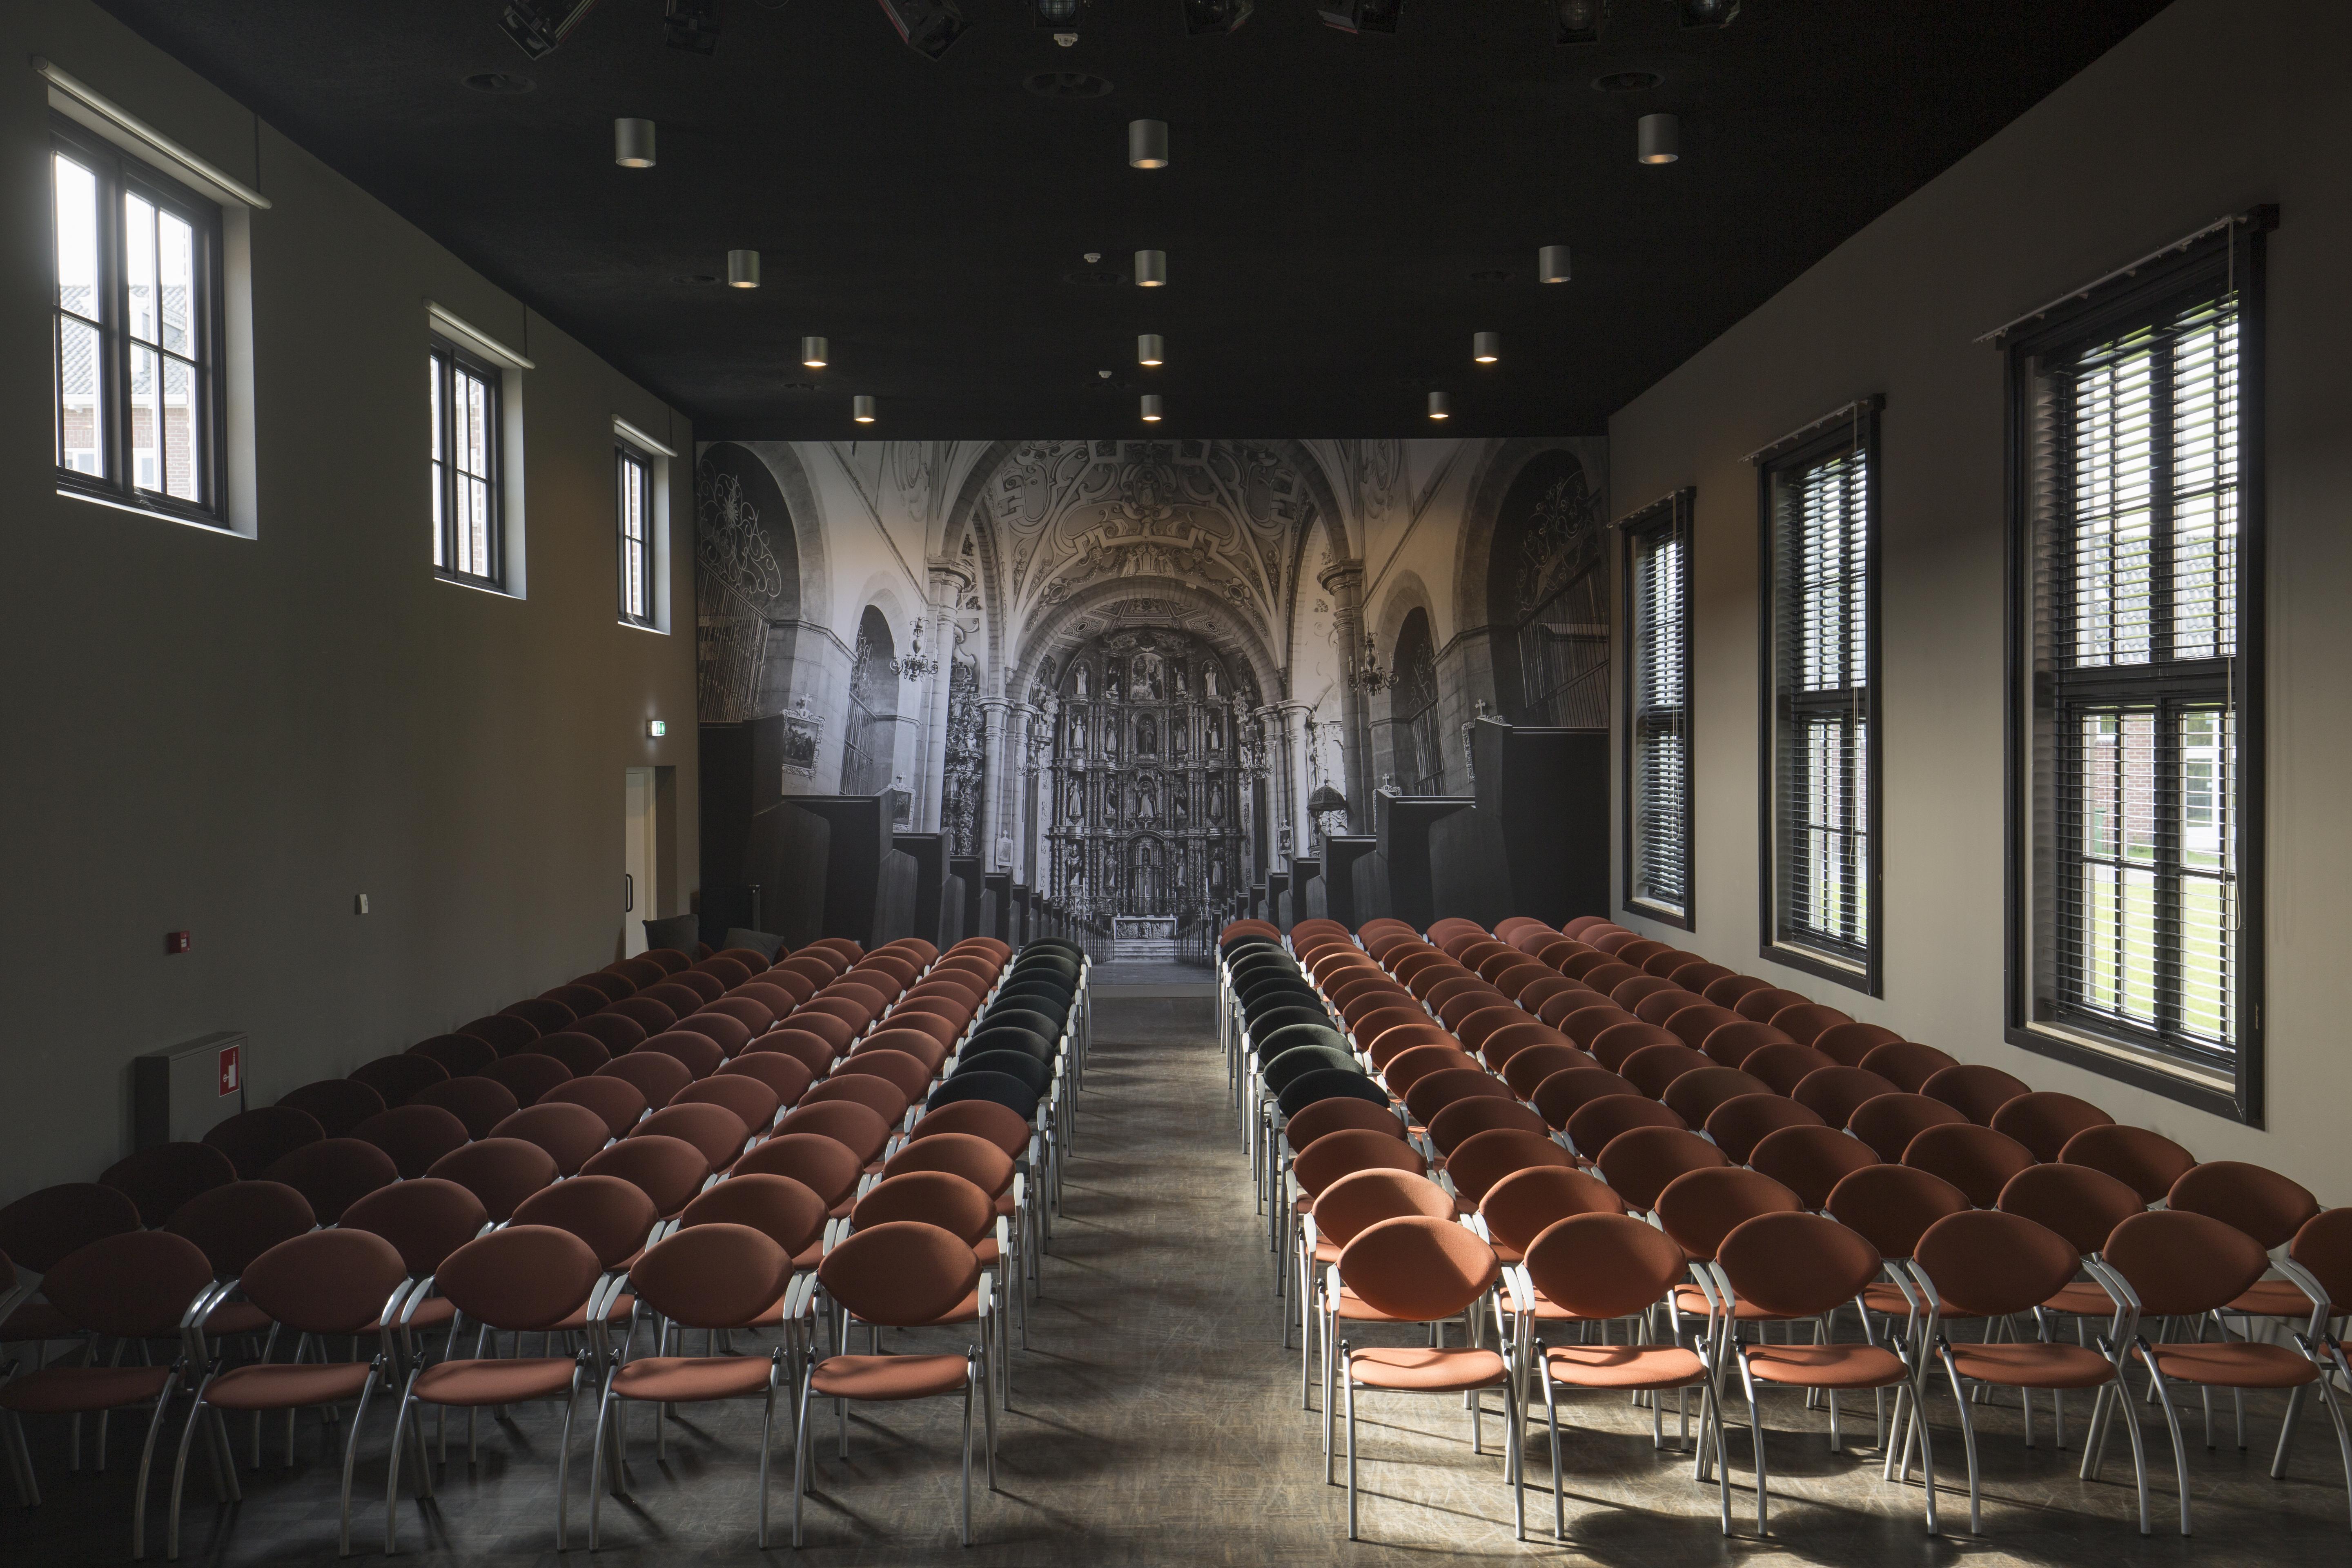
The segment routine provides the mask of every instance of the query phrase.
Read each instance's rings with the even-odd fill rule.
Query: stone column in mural
[[[1005,781],[1005,747],[1007,713],[1011,704],[1000,698],[982,699],[983,766],[978,851],[987,871],[1000,870],[996,840],[1003,820],[1003,803],[1009,793]]]
[[[958,633],[955,616],[971,576],[957,562],[934,560],[929,566],[929,628],[924,639],[923,656],[937,661],[937,667],[926,675],[928,700],[923,706],[923,736],[911,784],[917,795],[916,821],[919,831],[941,831],[944,817],[948,727]]]
[[[1307,703],[1295,700],[1280,705],[1288,757],[1288,789],[1285,820],[1290,825],[1294,857],[1304,857],[1314,853],[1308,804],[1312,788],[1310,761],[1312,740],[1311,717],[1313,710]]]
[[[940,830],[947,837],[949,855],[960,857],[981,856],[980,824],[984,777],[984,752],[978,660],[960,655],[951,658],[946,684],[948,690]]]
[[[1347,771],[1345,781],[1332,781],[1348,797],[1352,827],[1360,834],[1371,831],[1370,794],[1373,780],[1370,733],[1370,709],[1367,692],[1351,675],[1360,662],[1364,636],[1361,603],[1363,571],[1360,559],[1333,562],[1318,577],[1334,606],[1334,624],[1342,658],[1341,716],[1343,723],[1340,747]]]

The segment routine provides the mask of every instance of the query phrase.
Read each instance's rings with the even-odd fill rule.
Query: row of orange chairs
[[[1523,1268],[1542,1232],[1580,1214],[1632,1211],[1647,1215],[1679,1245],[1692,1277],[1665,1304],[1690,1315],[1711,1404],[1722,1373],[1756,1359],[1735,1328],[1754,1303],[1723,1277],[1725,1240],[1739,1221],[1784,1212],[1838,1223],[1874,1256],[1855,1298],[1872,1344],[1891,1344],[1914,1402],[1927,1373],[2020,1387],[2098,1385],[2094,1429],[2121,1410],[2138,1444],[2118,1382],[2127,1363],[2161,1371],[2154,1394],[2173,1420],[2167,1380],[2294,1390],[2274,1468],[2283,1469],[2296,1405],[2315,1385],[2344,1436],[2326,1376],[2344,1363],[2326,1329],[2333,1300],[2352,1297],[2352,1229],[2283,1175],[2229,1162],[2200,1165],[2157,1133],[2114,1126],[2102,1111],[1864,1026],[1790,994],[1730,1008],[1771,988],[1600,922],[1505,921],[1493,934],[1459,921],[1420,935],[1400,922],[1293,928],[1289,953],[1360,1053],[1365,1080],[1354,1085],[1319,1047],[1297,1044],[1261,1068],[1293,1100],[1278,1107],[1289,1158],[1276,1208],[1304,1211],[1291,1263],[1312,1358],[1315,1269],[1338,1264],[1352,1237],[1421,1207],[1462,1214],[1496,1246],[1497,1274]],[[1917,1272],[1951,1250],[1927,1238],[1943,1221],[2000,1243],[1991,1255],[2063,1264],[2058,1284],[1999,1313],[1937,1313],[1927,1303],[1952,1300]],[[2120,1350],[2094,1367],[2052,1345],[2010,1366],[1941,1332],[1951,1316],[2001,1316],[2032,1310],[2111,1317]],[[1524,1270],[1494,1299],[1497,1326],[1530,1368],[1529,1331],[1561,1309]],[[2301,1351],[2243,1338],[2246,1325],[2307,1321]],[[2194,1258],[2199,1291],[2181,1296],[2147,1267]],[[1255,946],[1264,973],[1271,932],[1228,928],[1225,965]],[[2137,1335],[2143,1315],[2189,1328],[2189,1342]],[[2185,1454],[2173,1422],[2184,1531],[2188,1525]],[[2205,1323],[2238,1322],[2228,1343],[2204,1341]],[[2289,1248],[2272,1279],[2265,1247]],[[1324,1292],[1326,1312],[1341,1312],[1350,1297]],[[1961,1400],[1973,1486],[1974,1436]],[[1898,1399],[1898,1442],[1914,1443]],[[2011,1131],[2037,1139],[2050,1165]]]

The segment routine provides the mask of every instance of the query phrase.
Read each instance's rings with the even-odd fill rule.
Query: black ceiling
[[[1612,412],[1876,215],[1943,169],[2161,8],[2161,0],[1752,0],[1727,30],[1679,31],[1673,0],[1617,0],[1604,43],[1556,47],[1547,0],[1406,0],[1397,35],[1349,37],[1320,25],[1310,0],[1265,0],[1238,34],[1186,37],[1179,0],[1092,0],[1073,48],[1032,26],[1024,0],[963,0],[975,26],[939,63],[901,46],[879,7],[852,0],[718,0],[722,31],[709,58],[664,47],[661,0],[603,0],[556,53],[530,63],[495,26],[499,0],[102,0],[110,8],[718,435],[803,437],[1086,436],[1138,433],[1137,393],[1165,392],[1171,436],[1593,433]],[[1654,168],[1634,163],[1634,119],[1654,110],[1681,116],[1683,161]],[[1152,173],[1125,166],[1125,124],[1133,116],[1171,121],[1174,164]],[[615,167],[610,121],[625,114],[659,122],[658,167]],[[1038,71],[1094,72],[1114,84],[1100,99],[1044,99],[1023,87]],[[766,287],[746,293],[703,282],[737,246],[762,251]],[[1125,281],[1137,247],[1167,250],[1171,285],[1144,291]],[[1574,247],[1574,281],[1538,286],[1535,253],[1548,242]],[[530,92],[489,96],[462,80],[492,70],[530,78]],[[810,373],[797,363],[802,333],[831,338],[833,367]],[[1596,78],[1634,70],[1664,79],[1648,91],[1599,91]],[[1166,368],[1137,369],[1137,331],[1166,335]],[[1500,365],[1471,364],[1475,330],[1505,334]],[[1423,416],[1427,390],[1449,390],[1457,416],[1445,427]],[[882,424],[850,424],[852,394],[879,397]]]

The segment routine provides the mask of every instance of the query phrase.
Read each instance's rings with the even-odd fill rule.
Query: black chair
[[[1292,1080],[1277,1096],[1276,1105],[1286,1121],[1308,1105],[1331,1098],[1353,1098],[1386,1107],[1391,1102],[1384,1089],[1360,1071],[1323,1067]]]
[[[925,1102],[927,1110],[966,1100],[986,1100],[1003,1105],[1020,1114],[1024,1121],[1034,1121],[1041,1098],[1019,1078],[995,1071],[977,1071],[951,1077],[933,1090]]]
[[[1254,1037],[1254,1043],[1259,1061],[1265,1064],[1297,1046],[1312,1044],[1326,1046],[1351,1058],[1345,1037],[1328,1023],[1297,1022],[1285,1025]]]
[[[962,1057],[948,1081],[975,1074],[999,1073],[1017,1079],[1041,1099],[1053,1083],[1053,1069],[1045,1063],[1018,1050],[993,1050]]]
[[[1027,1028],[989,1026],[977,1031],[964,1045],[960,1054],[960,1059],[968,1059],[978,1055],[1008,1051],[1016,1052],[1041,1062],[1050,1063],[1055,1056],[1055,1047],[1050,1038]]]
[[[1308,1072],[1327,1068],[1361,1073],[1361,1067],[1349,1052],[1322,1044],[1310,1043],[1295,1046],[1269,1060],[1261,1070],[1260,1077],[1269,1096],[1277,1097],[1288,1084]]]
[[[982,1016],[980,1033],[989,1033],[1000,1029],[1024,1030],[1034,1034],[1050,1044],[1058,1043],[1065,1029],[1059,1021],[1042,1013],[1019,1007],[992,1010]]]

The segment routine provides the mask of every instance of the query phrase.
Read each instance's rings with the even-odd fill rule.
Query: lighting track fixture
[[[911,48],[929,58],[938,61],[971,26],[957,0],[877,0],[900,38]]]
[[[664,21],[665,40],[669,47],[708,56],[714,54],[719,26],[716,0],[666,0]]]
[[[560,0],[507,0],[498,17],[497,26],[528,57],[536,60],[554,51],[593,7],[597,0],[573,0],[568,5]]]

